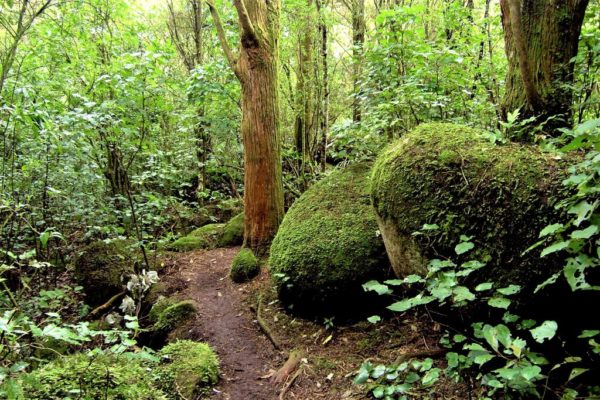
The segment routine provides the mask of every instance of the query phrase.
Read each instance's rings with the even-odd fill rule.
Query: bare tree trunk
[[[572,126],[572,89],[574,64],[570,60],[577,55],[580,32],[586,8],[589,0],[501,0],[502,22],[505,34],[505,48],[509,63],[509,68],[506,80],[506,90],[502,106],[504,119],[509,112],[520,109],[520,116],[522,120],[534,117],[537,123],[547,122],[543,131],[553,136],[559,135],[559,128]],[[521,140],[531,140],[531,138],[515,138]]]
[[[220,41],[228,61],[240,81],[242,90],[242,124],[241,128],[244,147],[245,174],[244,203],[245,222],[244,243],[261,255],[266,251],[279,226],[284,214],[279,123],[279,109],[277,68],[280,4],[279,0],[233,0],[238,14],[241,33],[240,55],[236,58],[229,47],[218,13],[213,5],[209,3],[210,10],[216,25]]]
[[[320,113],[320,140],[318,152],[321,169],[324,172],[326,168],[326,159],[327,135],[329,127],[329,104],[328,59],[328,31],[326,23],[322,14],[322,0],[316,0],[317,10],[319,14],[319,29],[321,36],[321,57],[322,79],[322,85],[321,104],[319,109]]]

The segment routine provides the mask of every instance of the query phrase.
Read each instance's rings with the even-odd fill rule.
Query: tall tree
[[[506,80],[506,90],[502,106],[504,116],[513,111],[520,108],[520,119],[536,118],[536,122],[546,122],[545,132],[556,136],[559,128],[571,126],[572,116],[572,89],[574,64],[571,60],[577,55],[579,39],[586,8],[589,0],[501,0],[502,23],[505,34],[505,49],[509,63],[509,67]],[[530,138],[516,138],[523,141]]]
[[[362,107],[360,97],[360,90],[362,75],[363,51],[364,47],[366,26],[365,19],[365,0],[351,0],[352,26],[353,48],[353,83],[354,87],[353,116],[353,122],[360,122],[362,118]]]
[[[244,203],[245,223],[244,244],[262,254],[266,250],[276,232],[284,214],[281,160],[281,146],[279,122],[278,77],[277,71],[280,7],[280,0],[233,0],[238,16],[240,31],[240,40],[239,55],[235,56],[229,45],[218,13],[213,3],[208,2],[220,42],[228,62],[241,84],[242,94],[242,123],[241,127],[244,149],[245,174],[244,179]]]
[[[204,45],[203,36],[205,15],[202,8],[203,0],[186,0],[184,11],[177,11],[172,0],[167,3],[169,14],[168,26],[170,35],[179,55],[188,71],[192,71],[204,62]],[[202,200],[202,195],[207,187],[206,165],[209,159],[212,148],[211,138],[208,132],[205,120],[205,101],[201,101],[196,111],[197,120],[194,131],[197,142],[196,153],[198,165],[198,183],[196,190],[198,201]]]

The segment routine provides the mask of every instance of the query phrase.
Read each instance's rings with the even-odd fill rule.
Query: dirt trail
[[[243,285],[233,284],[227,275],[233,258],[240,248],[226,248],[207,251],[200,251],[181,254],[177,261],[178,275],[186,281],[185,297],[195,300],[199,306],[199,315],[189,336],[206,342],[213,346],[220,358],[222,379],[215,391],[214,399],[245,400],[269,400],[277,398],[276,387],[270,384],[268,380],[258,379],[277,367],[279,356],[270,343],[261,333],[247,304],[243,302],[246,290]]]

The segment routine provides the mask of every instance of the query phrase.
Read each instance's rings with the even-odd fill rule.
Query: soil
[[[295,318],[280,307],[265,267],[257,279],[245,284],[235,284],[228,277],[230,265],[239,248],[225,248],[213,250],[166,254],[164,261],[166,266],[162,280],[178,297],[195,300],[198,304],[199,312],[196,318],[177,331],[178,337],[208,342],[215,350],[221,361],[221,382],[213,391],[211,399],[250,400],[296,399],[301,400],[324,399],[368,399],[364,387],[355,386],[352,381],[361,364],[366,360],[376,363],[390,363],[409,354],[436,352],[439,335],[437,326],[421,316],[405,319],[394,317],[376,325],[363,321],[351,325],[335,326],[335,321],[311,321]],[[291,352],[302,354],[299,367],[290,373],[282,382],[274,383],[272,377],[284,364]],[[442,382],[435,390],[435,398],[466,399],[465,388]],[[264,326],[281,350],[277,350],[265,334]],[[260,307],[263,330],[257,320],[256,311]],[[437,362],[443,362],[443,353]]]

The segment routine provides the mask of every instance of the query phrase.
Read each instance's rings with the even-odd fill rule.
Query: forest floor
[[[323,324],[295,318],[287,313],[279,306],[265,267],[258,278],[246,284],[235,284],[228,277],[230,265],[239,248],[225,248],[214,250],[167,254],[164,259],[165,267],[162,281],[179,291],[178,296],[196,301],[199,309],[196,318],[185,326],[184,337],[209,343],[217,352],[221,361],[221,382],[213,391],[213,399],[235,400],[316,399],[366,399],[365,390],[351,383],[362,362],[368,360],[374,363],[389,363],[407,355],[436,353],[438,336],[436,326],[430,322],[397,319],[374,325],[365,321],[350,325],[327,327]],[[463,398],[455,385],[445,384],[435,389],[440,398]],[[288,372],[282,369],[291,354],[297,355],[296,362]]]

